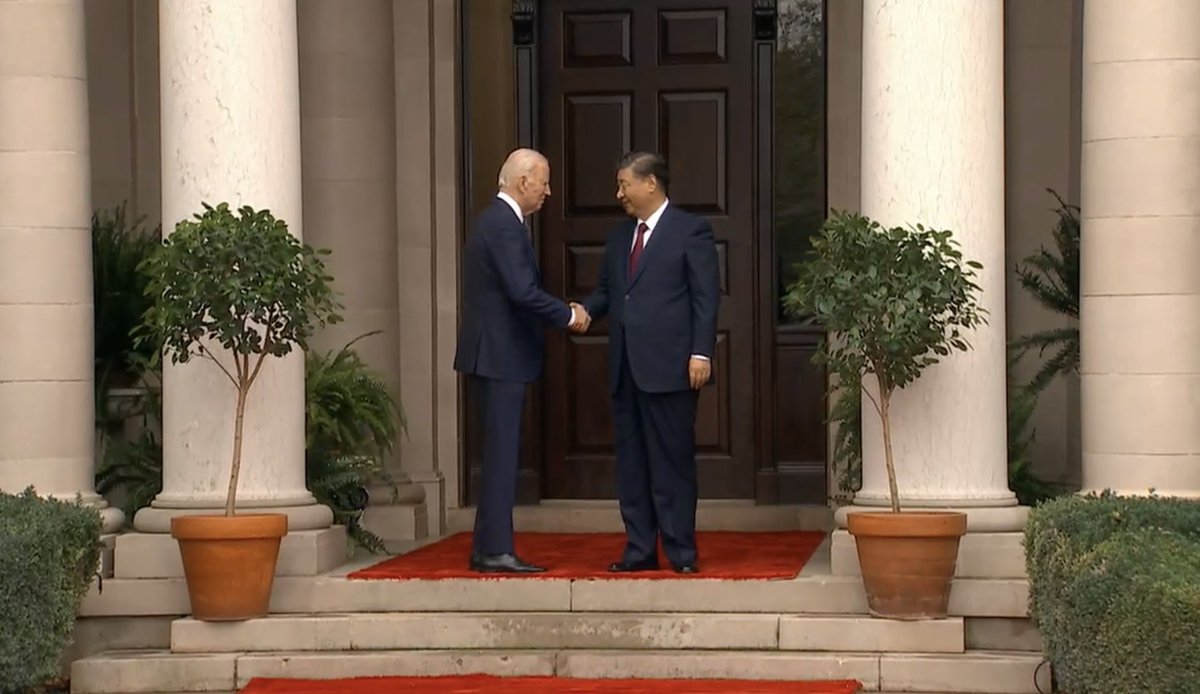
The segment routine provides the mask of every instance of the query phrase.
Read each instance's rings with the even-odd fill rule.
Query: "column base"
[[[399,552],[411,547],[413,542],[428,537],[428,515],[425,503],[401,503],[390,505],[370,505],[362,515],[362,526],[381,538],[387,551],[393,553]]]
[[[380,485],[368,487],[369,503],[362,516],[362,526],[380,538],[388,552],[397,553],[411,547],[413,541],[426,538],[428,534],[427,511],[425,503],[425,489],[411,481],[406,472],[391,471],[392,485]]]
[[[427,536],[438,537],[446,532],[446,498],[445,479],[441,472],[425,470],[426,471],[410,471],[409,476],[413,483],[420,486],[425,491],[423,496],[425,504]]]
[[[275,576],[313,576],[326,573],[344,564],[349,556],[346,528],[340,525],[318,530],[291,531],[282,539]],[[180,578],[184,576],[177,541],[168,534],[133,532],[116,537],[113,560],[113,577],[135,579],[168,578]]]
[[[304,505],[271,507],[236,507],[237,513],[282,513],[288,516],[289,532],[316,530],[329,528],[333,521],[333,513],[328,507],[320,504],[313,503]],[[177,516],[208,515],[223,515],[224,508],[160,508],[152,505],[141,509],[135,514],[133,526],[140,533],[170,533],[170,519]]]
[[[124,526],[126,519],[124,512],[120,509],[105,505],[99,508],[100,515],[102,523],[102,534],[111,534],[120,531]]]
[[[967,533],[1002,533],[1023,531],[1030,509],[1029,507],[1016,505],[983,507],[965,507],[917,505],[909,503],[902,506],[902,510],[936,510],[961,512],[967,514]],[[847,528],[847,516],[851,513],[888,511],[891,507],[856,504],[838,508],[833,515],[838,528]]]
[[[425,502],[425,489],[411,480],[407,474],[395,475],[390,486],[385,484],[373,485],[368,488],[370,506],[413,505]]]
[[[109,505],[108,501],[102,496],[93,491],[85,494],[74,495],[54,494],[53,497],[73,504],[77,498],[82,505],[94,508],[98,511],[101,519],[101,535],[108,535],[119,532],[123,529],[126,519],[124,512],[120,509]]]

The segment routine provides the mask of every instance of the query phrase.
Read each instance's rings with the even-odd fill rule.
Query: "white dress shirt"
[[[644,220],[638,219],[637,224],[631,245],[631,251],[636,246],[637,238],[636,228],[642,224],[646,225],[647,229],[643,236],[643,252],[648,244],[657,225],[669,203],[669,197],[648,217]],[[710,361],[708,356],[693,353],[692,358]]]
[[[643,237],[643,250],[650,239],[657,224],[669,203],[669,199],[665,199],[661,206],[645,220],[637,220],[639,226],[644,223],[648,227]],[[631,252],[636,243],[637,236],[635,227],[635,232],[633,240],[631,244]]]
[[[526,222],[519,204],[506,192],[501,191],[497,193],[497,197],[506,203],[512,210],[522,224]],[[567,327],[573,327],[576,323],[575,309],[569,307],[571,312]]]
[[[515,199],[505,192],[501,191],[497,195],[498,198],[502,200],[511,208],[518,219],[523,224],[525,223],[525,219],[519,204],[517,203]]]

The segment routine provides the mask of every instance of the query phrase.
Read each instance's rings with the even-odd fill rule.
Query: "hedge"
[[[1032,614],[1043,637],[1061,690],[1070,694],[1112,694],[1116,692],[1200,692],[1200,502],[1174,499],[1120,497],[1109,494],[1069,497],[1050,501],[1032,511],[1025,538]]]
[[[102,547],[100,542],[101,520],[97,511],[77,504],[37,497],[31,489],[20,495],[0,493],[0,692],[23,692],[60,675],[60,658],[69,645],[79,605],[98,569]]]

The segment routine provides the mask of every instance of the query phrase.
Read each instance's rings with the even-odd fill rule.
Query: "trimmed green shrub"
[[[1115,692],[1200,692],[1200,503],[1180,499],[1130,498],[1109,494],[1068,497],[1047,502],[1032,512],[1025,539],[1032,615],[1042,634],[1061,689],[1072,694],[1111,694]]]
[[[0,494],[0,692],[23,692],[58,675],[62,655],[70,643],[78,608],[99,566],[102,547],[100,540],[101,520],[97,510],[76,504],[37,497],[31,489],[20,495]]]

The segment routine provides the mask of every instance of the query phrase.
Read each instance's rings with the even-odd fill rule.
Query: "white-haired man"
[[[541,376],[544,354],[544,325],[580,329],[584,323],[583,312],[543,291],[534,251],[523,220],[540,209],[550,192],[550,166],[545,157],[532,149],[518,149],[509,155],[498,174],[499,195],[479,214],[465,248],[463,313],[454,368],[472,378],[479,398],[485,439],[480,490],[476,512],[470,567],[476,571],[490,573],[535,573],[545,569],[528,563],[516,555],[513,540],[512,511],[516,493],[521,421],[526,385]]]

